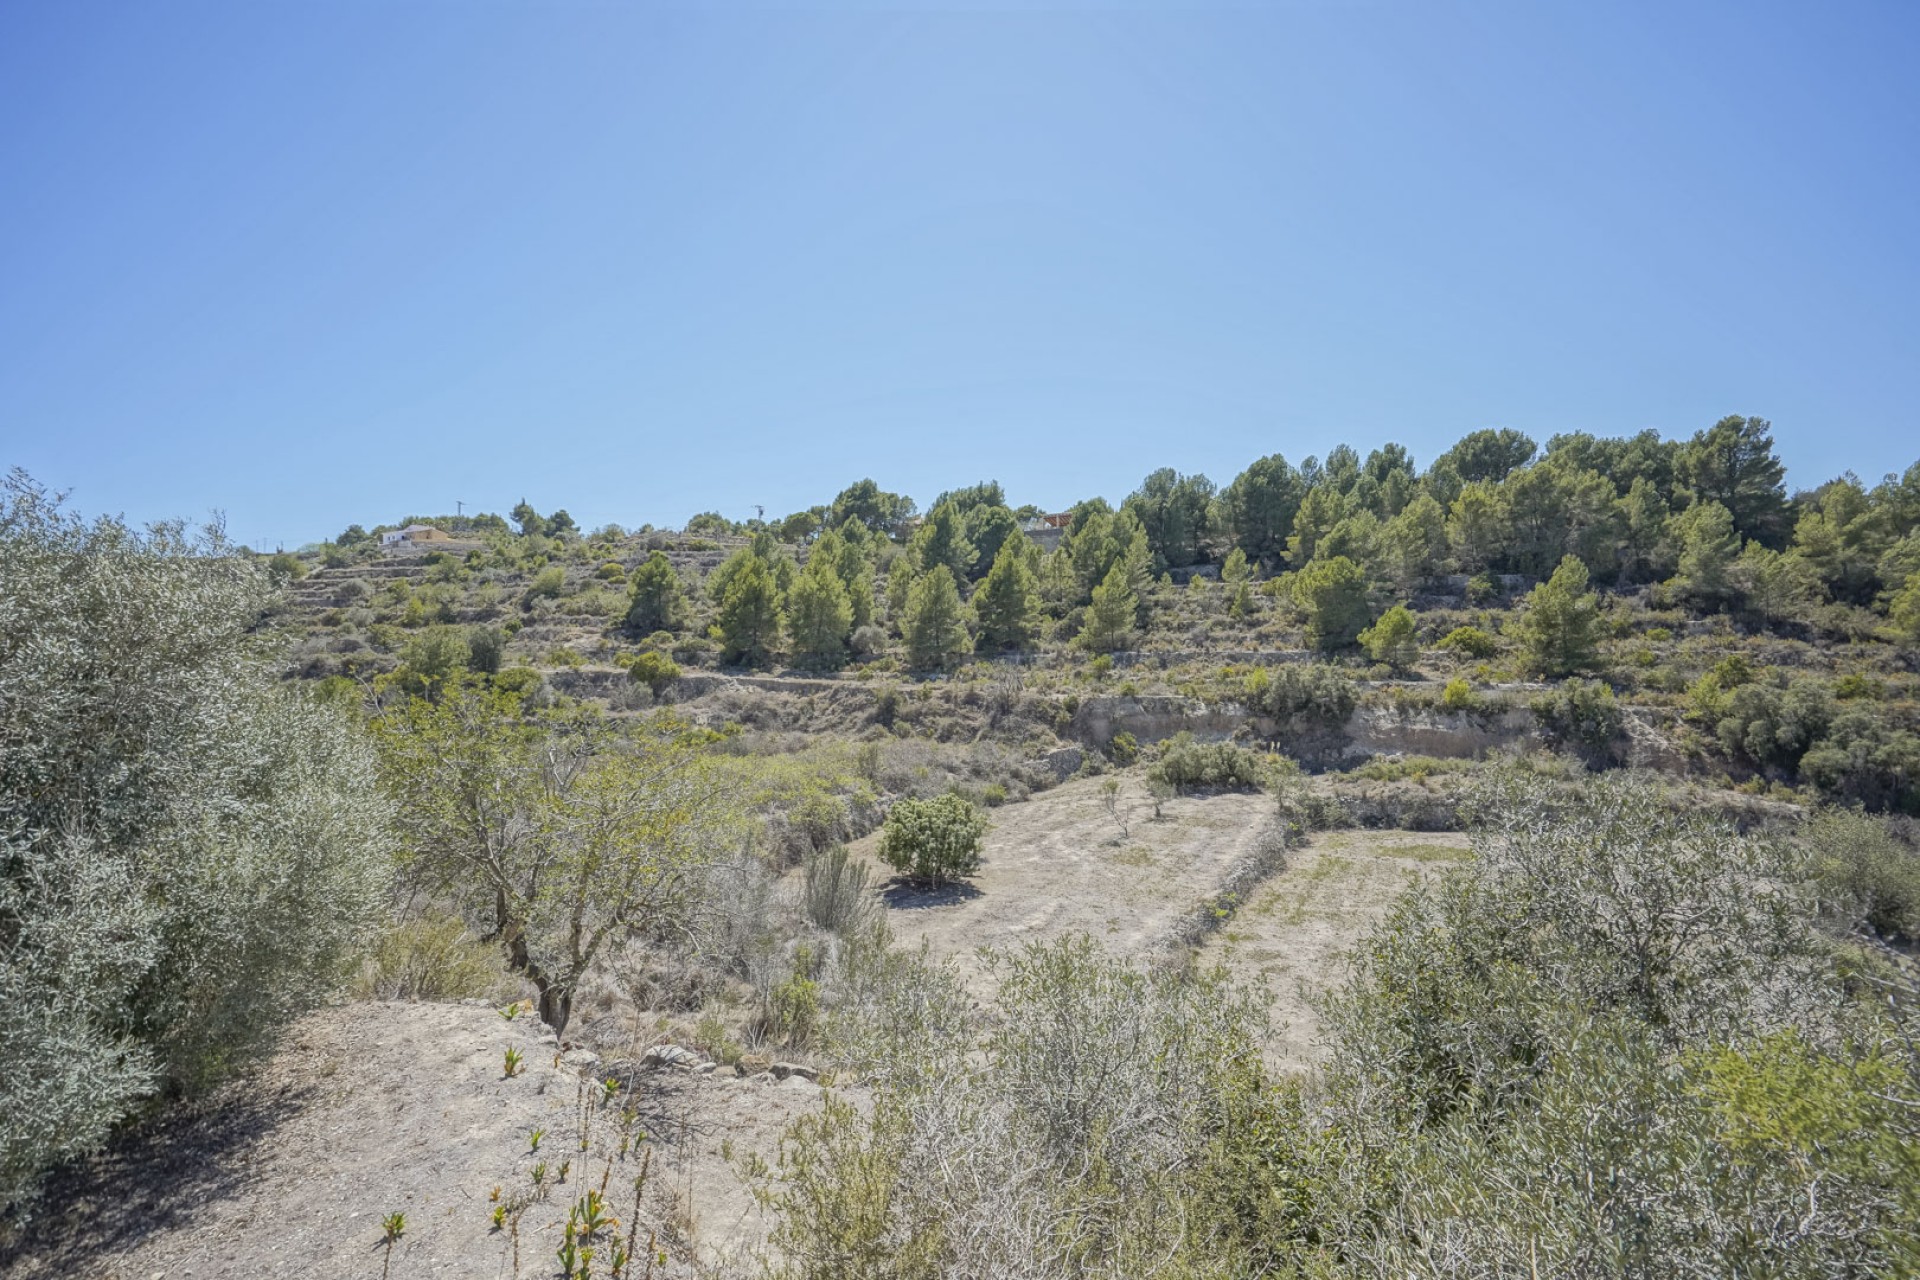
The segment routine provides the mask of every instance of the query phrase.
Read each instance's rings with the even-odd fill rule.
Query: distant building
[[[1073,516],[1071,512],[1045,514],[1029,518],[1024,524],[1024,531],[1027,537],[1044,551],[1050,552],[1060,545]]]
[[[382,547],[390,547],[402,544],[451,540],[449,534],[435,527],[421,524],[413,524],[402,529],[385,532],[381,536]]]

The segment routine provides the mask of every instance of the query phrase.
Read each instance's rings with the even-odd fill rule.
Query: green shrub
[[[804,865],[802,905],[806,918],[817,927],[847,936],[857,933],[874,914],[875,903],[866,865],[851,858],[843,845],[834,845],[807,858]]]
[[[628,668],[629,679],[635,683],[645,684],[656,698],[681,678],[681,668],[669,658],[656,651],[648,650],[635,655]]]
[[[355,994],[364,999],[395,1000],[453,1000],[467,998],[497,999],[512,993],[517,987],[506,970],[498,945],[475,939],[458,916],[431,910],[419,916],[395,922],[377,939],[351,985]]]
[[[626,569],[619,561],[607,561],[596,570],[595,577],[604,581],[624,580],[626,576]]]
[[[473,672],[489,675],[496,674],[500,671],[506,645],[506,637],[498,629],[487,627],[474,627],[467,634],[468,651],[467,666]]]
[[[536,669],[525,666],[503,669],[491,679],[492,686],[504,692],[524,697],[533,693],[543,685],[544,677]]]
[[[1580,749],[1591,757],[1605,755],[1622,730],[1624,716],[1610,687],[1598,680],[1569,680],[1559,687],[1534,699],[1530,707],[1541,724],[1556,742]]]
[[[970,876],[977,868],[987,824],[985,816],[962,796],[947,794],[924,800],[907,798],[897,802],[886,817],[879,849],[880,859],[909,881],[935,886]]]
[[[1802,836],[1812,855],[1812,869],[1829,910],[1844,931],[1865,925],[1890,942],[1920,943],[1920,850],[1894,837],[1886,821],[1855,811],[1829,809],[1811,820]]]
[[[525,593],[524,599],[529,602],[543,598],[557,598],[562,594],[566,581],[565,569],[558,565],[551,565],[539,571],[534,578]]]
[[[1441,699],[1441,706],[1450,711],[1468,711],[1475,710],[1481,705],[1481,701],[1475,693],[1470,682],[1463,678],[1454,678],[1448,682],[1444,688]]]
[[[1418,660],[1417,622],[1414,614],[1403,605],[1394,605],[1358,636],[1359,643],[1374,660],[1390,669],[1390,673],[1410,670]]]
[[[1494,657],[1499,651],[1499,643],[1493,635],[1479,628],[1471,626],[1463,626],[1454,629],[1439,642],[1439,647],[1476,660],[1484,660]]]
[[[1203,743],[1195,741],[1191,734],[1183,732],[1162,745],[1159,757],[1149,771],[1149,780],[1159,780],[1184,793],[1194,790],[1257,790],[1265,785],[1269,768],[1263,756],[1229,742]]]
[[[1130,732],[1122,731],[1110,738],[1107,747],[1107,754],[1114,763],[1123,768],[1131,765],[1139,758],[1140,748],[1136,738]]]
[[[269,578],[277,584],[281,584],[302,579],[306,574],[306,567],[298,557],[291,554],[282,552],[271,556],[266,564]]]
[[[1344,724],[1359,702],[1359,687],[1336,668],[1319,662],[1256,668],[1246,679],[1242,692],[1250,711],[1285,722],[1293,733],[1336,728]]]
[[[1874,709],[1855,705],[1837,715],[1827,733],[1800,760],[1802,775],[1830,796],[1876,809],[1920,814],[1920,736],[1885,719]]]
[[[391,845],[370,742],[346,713],[287,687],[259,643],[258,624],[273,595],[264,567],[209,533],[166,524],[141,533],[114,520],[81,521],[20,473],[0,480],[0,832],[0,1004],[6,1009],[5,1069],[0,1086],[0,1204],[25,1205],[45,1167],[91,1150],[150,1097],[195,1093],[270,1047],[280,1029],[338,985],[356,948],[377,927],[389,894]]]

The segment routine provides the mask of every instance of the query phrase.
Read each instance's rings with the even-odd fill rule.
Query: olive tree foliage
[[[7,1013],[0,1021],[0,1203],[23,1207],[46,1166],[92,1148],[148,1099],[198,1090],[270,1045],[278,1030],[335,986],[387,900],[386,807],[376,791],[371,747],[341,713],[282,687],[253,631],[273,595],[263,570],[228,545],[217,527],[196,531],[174,523],[139,532],[111,519],[85,523],[18,471],[0,483],[0,998]]]
[[[1910,962],[1840,955],[1808,876],[1831,879],[1794,849],[1670,807],[1654,785],[1617,775],[1565,792],[1521,771],[1499,771],[1470,796],[1474,857],[1416,887],[1354,954],[1347,980],[1319,1002],[1327,1061],[1307,1076],[1268,1078],[1260,1070],[1258,1009],[1221,974],[1114,961],[1080,937],[989,960],[1002,980],[998,1008],[981,1015],[953,971],[875,945],[848,967],[837,993],[831,1051],[873,1090],[870,1110],[834,1101],[790,1127],[778,1167],[759,1169],[786,1277],[1106,1276],[1521,1277],[1822,1277],[1912,1274],[1920,1256],[1920,996]]]
[[[1352,977],[1321,1004],[1331,1061],[1315,1087],[1305,1133],[1288,1138],[1289,1155],[1311,1165],[1313,1239],[1335,1241],[1343,1268],[1357,1274],[1472,1277],[1543,1275],[1643,1276],[1894,1274],[1917,1238],[1902,1217],[1920,1147],[1879,1140],[1862,1127],[1900,1110],[1876,1097],[1913,1086],[1912,1070],[1883,1058],[1817,932],[1801,863],[1786,846],[1741,836],[1708,818],[1670,810],[1651,784],[1614,777],[1559,799],[1522,774],[1501,774],[1477,795],[1473,861],[1413,893],[1358,952]],[[1768,1079],[1825,1083],[1783,1110]]]
[[[559,1032],[567,1026],[578,984],[610,944],[637,933],[675,928],[691,911],[727,819],[719,782],[698,749],[684,741],[671,722],[623,738],[597,719],[579,713],[535,719],[511,692],[467,687],[437,703],[415,699],[377,721],[386,789],[396,803],[408,876],[455,899],[480,933],[503,946],[510,966],[536,985],[542,1019]]]

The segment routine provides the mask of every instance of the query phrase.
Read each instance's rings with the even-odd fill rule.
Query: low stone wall
[[[1185,731],[1203,742],[1248,737],[1303,760],[1315,763],[1387,753],[1469,758],[1522,744],[1538,736],[1535,717],[1523,707],[1494,712],[1457,712],[1360,706],[1339,729],[1299,736],[1235,703],[1213,703],[1177,696],[1103,696],[1084,699],[1072,720],[1071,732],[1080,742],[1102,747],[1118,733],[1126,732],[1142,744],[1163,741]]]

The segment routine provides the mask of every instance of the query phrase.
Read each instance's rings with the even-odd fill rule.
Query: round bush
[[[963,797],[949,794],[925,800],[905,799],[895,805],[886,818],[879,851],[881,859],[903,877],[923,884],[938,885],[970,876],[978,867],[982,841],[988,825],[985,816]]]

